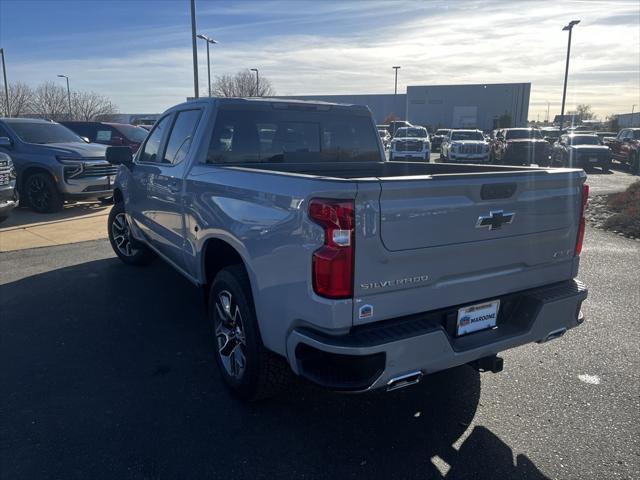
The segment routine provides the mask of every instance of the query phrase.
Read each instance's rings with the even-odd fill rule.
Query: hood
[[[93,143],[88,143],[71,142],[67,143],[35,144],[34,147],[54,153],[57,155],[67,155],[71,157],[85,158],[104,159],[106,154],[106,146],[101,144]]]
[[[413,141],[422,142],[427,141],[429,140],[425,137],[426,138],[418,137],[394,137],[393,139],[398,141],[402,141],[404,142],[409,141]]]
[[[573,151],[577,151],[579,152],[583,151],[598,152],[607,152],[609,151],[609,147],[605,145],[590,145],[586,144],[588,145],[573,145],[569,146],[569,149]]]
[[[450,142],[454,145],[462,145],[483,144],[487,144],[489,143],[485,140],[453,140]]]
[[[505,141],[508,143],[518,144],[529,143],[549,143],[543,138],[541,139],[511,139]]]

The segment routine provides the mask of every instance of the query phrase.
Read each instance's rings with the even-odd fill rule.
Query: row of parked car
[[[91,199],[110,200],[117,168],[106,161],[105,154],[107,146],[127,146],[135,153],[149,132],[141,127],[125,124],[98,122],[56,122],[40,119],[12,118],[1,118],[0,123],[0,221],[6,220],[11,210],[17,206],[19,200],[37,212],[48,213],[61,210],[64,202]]]
[[[507,165],[528,165],[577,167],[589,170],[596,166],[606,173],[610,168],[612,161],[616,160],[629,166],[631,173],[640,174],[640,129],[628,128],[610,136],[588,131],[573,130],[554,136],[545,135],[546,132],[536,128],[509,128],[493,130],[489,135],[479,130],[469,129],[438,129],[432,135],[423,127],[406,124],[394,129],[389,126],[378,126],[382,141],[389,150],[389,160],[405,159],[429,161],[431,151],[440,152],[440,161],[454,163],[477,163]]]

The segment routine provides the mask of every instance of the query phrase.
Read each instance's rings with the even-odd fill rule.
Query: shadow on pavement
[[[142,270],[125,266],[114,258],[86,263],[33,276],[0,287],[0,342],[1,468],[4,478],[116,478],[120,479],[203,478],[450,478],[546,478],[523,454],[514,459],[511,448],[484,426],[471,425],[480,399],[480,375],[466,366],[427,377],[422,385],[387,394],[333,395],[300,381],[281,396],[268,402],[248,405],[238,403],[224,390],[213,360],[212,339],[204,315],[201,292],[161,262]],[[452,444],[462,441],[458,450]]]
[[[80,217],[102,213],[106,214],[110,211],[111,205],[94,202],[80,202],[73,204],[65,204],[63,211],[52,213],[38,213],[26,207],[22,206],[14,210],[6,221],[2,223],[0,229],[24,228],[36,224],[56,223],[74,220]]]

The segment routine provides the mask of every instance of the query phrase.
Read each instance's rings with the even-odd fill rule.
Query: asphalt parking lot
[[[160,261],[147,268],[131,268],[119,263],[105,240],[3,253],[0,275],[0,385],[0,477],[8,479],[61,478],[159,479],[164,478],[512,478],[636,478],[640,477],[638,329],[633,328],[640,306],[637,273],[640,262],[640,249],[637,242],[588,227],[580,278],[588,284],[591,293],[584,307],[587,323],[556,341],[543,345],[530,345],[504,353],[505,372],[480,375],[467,366],[426,377],[422,385],[387,394],[348,396],[330,393],[301,382],[279,397],[261,404],[239,405],[224,389],[213,361],[212,335],[204,318],[201,292]],[[607,176],[618,190],[630,175],[616,173]],[[590,184],[600,186],[603,176],[593,175]]]

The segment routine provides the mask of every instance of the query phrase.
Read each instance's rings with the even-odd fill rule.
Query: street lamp
[[[2,60],[2,66],[4,81],[4,85],[6,105],[6,113],[7,117],[10,117],[10,109],[9,100],[8,85],[7,81],[5,61],[4,52],[3,48],[0,48],[0,56]]]
[[[580,23],[580,20],[574,20],[564,27],[563,27],[562,31],[569,31],[568,40],[568,44],[567,51],[565,72],[563,93],[562,102],[560,124],[559,130],[561,134],[562,132],[564,117],[565,105],[567,84],[570,53],[572,33],[572,30],[574,26]]]
[[[190,0],[191,25],[192,45],[193,68],[194,80],[194,98],[199,98],[198,68],[197,53],[196,25],[196,11],[195,0]]]
[[[208,83],[208,93],[211,98],[211,81],[210,60],[210,54],[209,50],[210,44],[215,44],[219,43],[216,40],[212,39],[207,36],[202,34],[198,34],[197,37],[205,41],[207,49],[207,61]]]
[[[66,80],[68,98],[69,118],[69,120],[72,120],[71,98],[70,93],[69,81],[69,77],[65,75],[57,75],[58,77],[67,79]]]
[[[397,93],[397,88],[398,70],[402,67],[398,66],[394,66],[392,67],[395,71],[395,82],[394,95],[398,94]]]
[[[259,91],[259,71],[257,68],[253,68],[249,70],[252,71],[254,71],[256,74],[256,96],[260,96]]]

